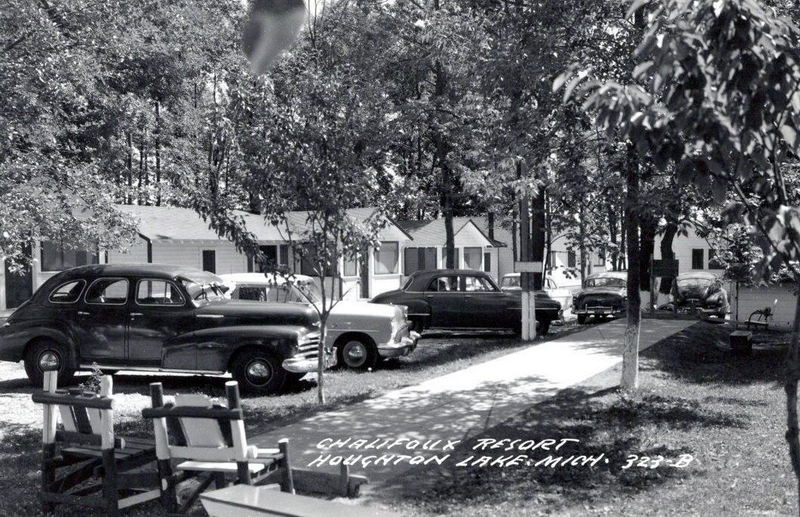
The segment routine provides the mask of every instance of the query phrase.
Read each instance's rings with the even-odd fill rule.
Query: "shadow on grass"
[[[642,353],[642,357],[651,360],[649,365],[644,363],[642,371],[658,370],[687,382],[696,383],[719,383],[731,385],[744,385],[758,382],[781,383],[784,365],[785,351],[779,348],[755,349],[750,357],[734,355],[727,349],[731,327],[727,325],[716,325],[705,323],[698,323],[674,335]]]
[[[662,444],[661,433],[680,430],[728,427],[737,429],[747,427],[748,421],[730,415],[706,409],[697,401],[677,397],[648,394],[634,400],[623,398],[614,388],[591,393],[575,389],[563,390],[556,396],[533,406],[512,419],[462,443],[445,465],[415,469],[399,476],[380,491],[400,508],[412,505],[412,514],[456,514],[465,509],[498,505],[544,503],[556,505],[547,509],[557,511],[559,506],[583,505],[654,488],[672,480],[704,474],[695,467],[677,468],[662,464],[655,468],[648,468],[657,457],[673,461],[693,452],[687,447],[672,447]],[[533,450],[529,451],[480,449],[481,438],[531,440],[572,438],[581,442],[567,444],[558,451]],[[533,461],[529,464],[503,467],[458,466],[459,461],[470,456],[493,456],[525,454]],[[603,458],[594,466],[561,465],[556,467],[535,464],[549,455],[566,458],[577,454]],[[625,467],[631,454],[649,458],[647,466]]]

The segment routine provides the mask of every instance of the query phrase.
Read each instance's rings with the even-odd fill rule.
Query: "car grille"
[[[305,337],[298,346],[298,352],[295,356],[300,356],[306,359],[314,359],[318,357],[318,349],[320,338],[318,337],[311,338]]]
[[[588,296],[580,299],[577,304],[578,308],[584,309],[590,307],[607,307],[616,308],[622,306],[622,300],[613,298],[605,297]]]

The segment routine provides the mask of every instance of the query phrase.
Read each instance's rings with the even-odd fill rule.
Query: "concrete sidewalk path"
[[[420,441],[416,452],[429,455],[438,451],[422,451],[422,443],[441,440],[434,448],[442,453],[447,440],[464,440],[492,427],[563,389],[580,383],[621,363],[624,338],[625,320],[617,320],[546,342],[532,345],[522,350],[365,401],[351,405],[341,410],[323,413],[250,439],[260,446],[273,446],[279,438],[290,438],[293,465],[305,469],[317,458],[328,456],[400,454],[413,455],[415,450],[406,449],[404,442],[389,448],[388,443],[397,438]],[[692,325],[696,321],[643,319],[642,323],[640,349],[648,348],[657,342]],[[367,474],[372,489],[414,467],[407,461],[388,465],[352,466],[354,472]],[[333,441],[349,439],[348,443],[330,448],[325,447]],[[312,467],[328,471],[337,471],[337,467],[318,467],[319,461]],[[356,449],[355,440],[366,440]],[[365,443],[371,443],[373,447],[365,450]]]

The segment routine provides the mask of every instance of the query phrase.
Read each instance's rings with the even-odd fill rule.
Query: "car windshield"
[[[501,288],[520,288],[520,276],[514,276],[512,277],[508,276],[501,279]]]
[[[715,280],[704,277],[684,277],[676,280],[677,285],[681,288],[685,288],[704,287],[715,283]]]
[[[596,278],[586,279],[586,287],[601,287],[622,288],[626,287],[626,282],[624,279],[612,277],[600,277]]]
[[[222,279],[210,277],[201,279],[193,279],[183,278],[181,281],[193,303],[197,306],[214,301],[225,300],[224,292],[228,289],[223,284]]]
[[[279,284],[258,285],[238,284],[237,285],[232,297],[241,300],[247,300],[282,303],[319,303],[322,297],[316,285],[312,283],[304,283],[287,284],[285,283]]]

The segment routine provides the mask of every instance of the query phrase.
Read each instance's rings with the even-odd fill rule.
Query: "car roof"
[[[285,277],[279,274],[274,275],[262,273],[250,272],[252,273],[236,273],[219,275],[223,280],[232,282],[238,285],[281,285],[287,281]],[[292,275],[291,278],[296,282],[304,283],[313,281],[313,278],[307,275]]]
[[[165,278],[176,278],[183,277],[200,280],[211,280],[219,278],[212,273],[195,268],[173,265],[145,263],[133,263],[131,264],[100,264],[80,266],[63,271],[59,276],[64,279],[68,278],[88,276],[151,276]]]
[[[710,272],[700,271],[692,271],[688,272],[680,273],[675,279],[682,280],[690,278],[694,278],[710,280],[715,280],[719,279],[719,276],[715,274]]]
[[[616,278],[620,279],[627,280],[628,272],[626,271],[605,271],[591,274],[586,277],[587,280],[591,279],[600,278]]]

